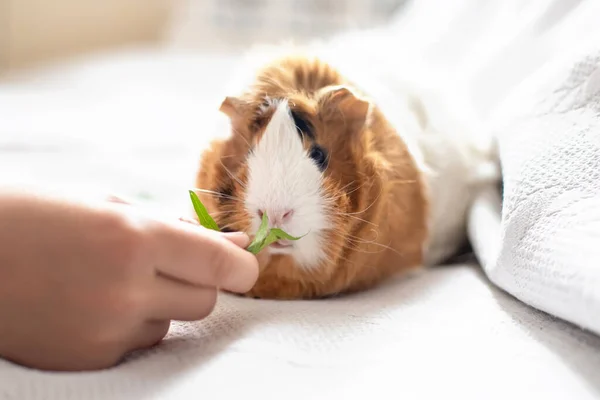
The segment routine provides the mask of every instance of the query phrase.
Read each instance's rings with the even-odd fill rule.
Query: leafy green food
[[[284,231],[278,228],[272,228],[269,234],[273,234],[276,238],[277,236],[277,240],[281,239],[281,238],[289,240],[298,240],[305,235],[298,237],[295,237],[290,235]]]
[[[199,219],[199,222],[204,228],[220,231],[219,227],[214,220],[209,214],[207,210],[203,204],[202,204],[197,195],[194,191],[190,190],[189,192],[192,203],[195,211]]]
[[[274,228],[268,229],[268,221],[266,213],[264,213],[262,219],[261,224],[256,234],[254,239],[247,249],[254,254],[256,254],[266,247],[280,239],[294,240],[298,240],[305,235],[296,237],[290,235],[284,231],[278,228]]]
[[[262,217],[261,223],[258,230],[255,235],[255,237],[251,244],[246,249],[254,254],[256,254],[265,247],[264,243],[269,233],[268,226],[268,218],[265,212]]]
[[[258,230],[255,235],[254,239],[246,249],[253,254],[258,254],[261,250],[280,239],[294,240],[298,240],[304,236],[296,237],[290,235],[281,229],[277,228],[268,229],[268,218],[266,213],[264,213]],[[206,228],[218,231],[220,231],[220,229],[205,207],[201,202],[194,191],[190,190],[189,192],[196,214],[198,215],[199,223]]]

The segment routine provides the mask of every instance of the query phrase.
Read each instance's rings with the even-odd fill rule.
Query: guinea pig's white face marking
[[[262,212],[266,212],[271,227],[279,227],[294,236],[307,235],[297,241],[285,242],[268,247],[271,254],[290,254],[301,267],[309,269],[315,267],[325,256],[322,239],[322,231],[330,227],[325,211],[325,201],[321,191],[322,173],[317,165],[310,157],[303,145],[287,102],[283,100],[276,105],[276,110],[266,127],[264,134],[248,157],[248,169],[249,173],[245,203],[247,209],[252,217],[252,227],[255,232],[260,225]]]

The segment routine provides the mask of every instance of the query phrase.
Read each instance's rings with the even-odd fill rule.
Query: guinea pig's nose
[[[267,209],[266,211],[269,222],[271,226],[279,226],[289,221],[292,216],[294,211],[291,209],[276,210],[272,209]],[[263,215],[264,215],[265,211],[259,208],[258,212],[258,216],[262,219]]]

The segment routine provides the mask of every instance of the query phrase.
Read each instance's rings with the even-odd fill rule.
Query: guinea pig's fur
[[[361,81],[351,80],[332,64],[318,57],[291,52],[261,65],[247,85],[224,99],[220,107],[228,122],[227,134],[214,140],[202,154],[196,180],[199,196],[220,227],[233,231],[244,231],[251,235],[258,229],[262,213],[267,213],[270,223],[301,239],[268,247],[259,254],[260,277],[248,296],[263,298],[286,299],[317,298],[371,288],[390,276],[442,261],[464,244],[465,214],[473,192],[471,187],[474,174],[469,172],[468,147],[453,145],[453,138],[439,139],[439,132],[433,133],[426,104],[417,97],[406,96],[405,101],[382,107],[386,97],[362,88]]]

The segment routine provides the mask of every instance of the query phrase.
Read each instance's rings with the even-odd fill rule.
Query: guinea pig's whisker
[[[342,191],[356,182],[354,179],[353,181],[352,181],[345,185],[341,188],[340,187],[340,191]]]
[[[230,224],[226,224],[221,227],[221,230],[226,229],[234,229],[234,225],[236,224],[232,223]],[[236,229],[235,229],[236,231],[238,230]]]
[[[365,212],[371,208],[377,201],[381,195],[383,191],[383,189],[382,187],[379,193],[375,199],[371,202],[371,204],[361,211],[359,211],[351,213],[345,213],[348,215],[354,215],[361,214]]]
[[[326,163],[326,167],[322,173],[323,174],[327,171],[331,163],[330,162],[330,161],[332,157],[332,150],[331,148],[327,154],[327,159],[326,157],[327,162]]]
[[[402,257],[405,256],[400,252],[389,245],[382,244],[375,241],[378,237],[372,241],[363,239],[353,235],[346,234],[340,231],[331,231],[334,237],[337,237],[346,240],[346,248],[360,253],[367,254],[377,254],[385,250],[390,250]],[[362,248],[362,246],[369,246],[372,245],[382,249],[379,251],[368,251]]]
[[[345,195],[347,195],[351,194],[356,191],[360,189],[360,187],[358,187],[347,193],[342,193],[338,195],[334,196],[329,196],[324,198],[325,202],[329,203],[332,207],[337,207],[337,205],[335,204],[337,200],[341,198]]]
[[[363,187],[367,182],[364,182],[364,183],[356,187],[347,193],[347,195],[351,194],[357,191]]]
[[[236,201],[240,201],[242,200],[234,196],[228,195],[218,192],[206,189],[192,188],[191,190],[199,192],[216,197],[225,198]]]
[[[367,224],[371,225],[375,227],[378,227],[378,225],[370,221],[368,221],[357,216],[346,213],[336,212],[333,208],[329,210],[333,215],[335,215],[350,218],[354,219]]]
[[[341,213],[342,214],[338,214],[338,215],[354,219],[361,222],[371,225],[375,227],[378,227],[378,225],[372,222],[356,216],[352,215],[345,214]]]
[[[355,251],[366,254],[377,254],[385,250],[390,250],[397,254],[401,256],[403,256],[403,254],[388,245],[381,244],[381,243],[370,242],[368,243],[355,243],[356,247],[352,248]],[[362,244],[373,245],[381,248],[381,250],[379,251],[368,251],[364,250],[359,247]]]
[[[238,178],[226,167],[222,161],[223,160],[219,160],[222,166],[230,177],[234,180],[238,182],[244,189],[246,189],[246,185]]]
[[[327,206],[334,208],[338,207],[337,206],[337,200],[338,200],[344,196],[344,194],[339,194],[341,195],[324,197],[324,202],[325,202]]]
[[[372,230],[376,235],[375,239],[371,240],[366,239],[353,235],[349,234],[346,236],[354,240],[359,241],[363,243],[376,243],[377,240],[379,236],[379,234],[377,231],[373,230]]]
[[[324,198],[325,202],[334,207],[336,206],[336,201],[344,196],[344,193],[339,194],[334,196],[324,196]]]
[[[347,239],[351,241],[352,241],[353,244],[380,244],[375,241],[378,239],[371,240],[367,240],[354,235],[348,234],[345,235],[341,232],[339,232],[339,237],[343,239]]]
[[[212,216],[217,217],[225,216],[229,216],[233,214],[236,214],[236,212],[231,210],[224,210],[222,211],[218,211],[211,214]]]
[[[346,193],[343,191],[350,186],[356,182],[357,181],[353,181],[349,183],[337,190],[344,192],[335,196],[329,196],[325,198],[325,201],[333,203],[345,195],[349,195],[357,191],[363,187],[367,182],[365,182],[362,184],[354,188],[350,191]]]
[[[361,249],[360,244],[350,243],[346,243],[345,246],[346,249],[351,250],[358,253],[371,254],[376,254],[381,252],[385,250],[385,249],[380,250],[382,251],[374,252],[369,252],[365,250]],[[344,258],[340,256],[340,258],[342,258],[347,261],[351,261],[350,260],[344,257]]]
[[[244,136],[244,135],[240,133],[237,129],[233,128],[232,129],[233,133],[236,135],[240,136],[245,142],[248,146],[249,148],[252,147],[248,141]]]

